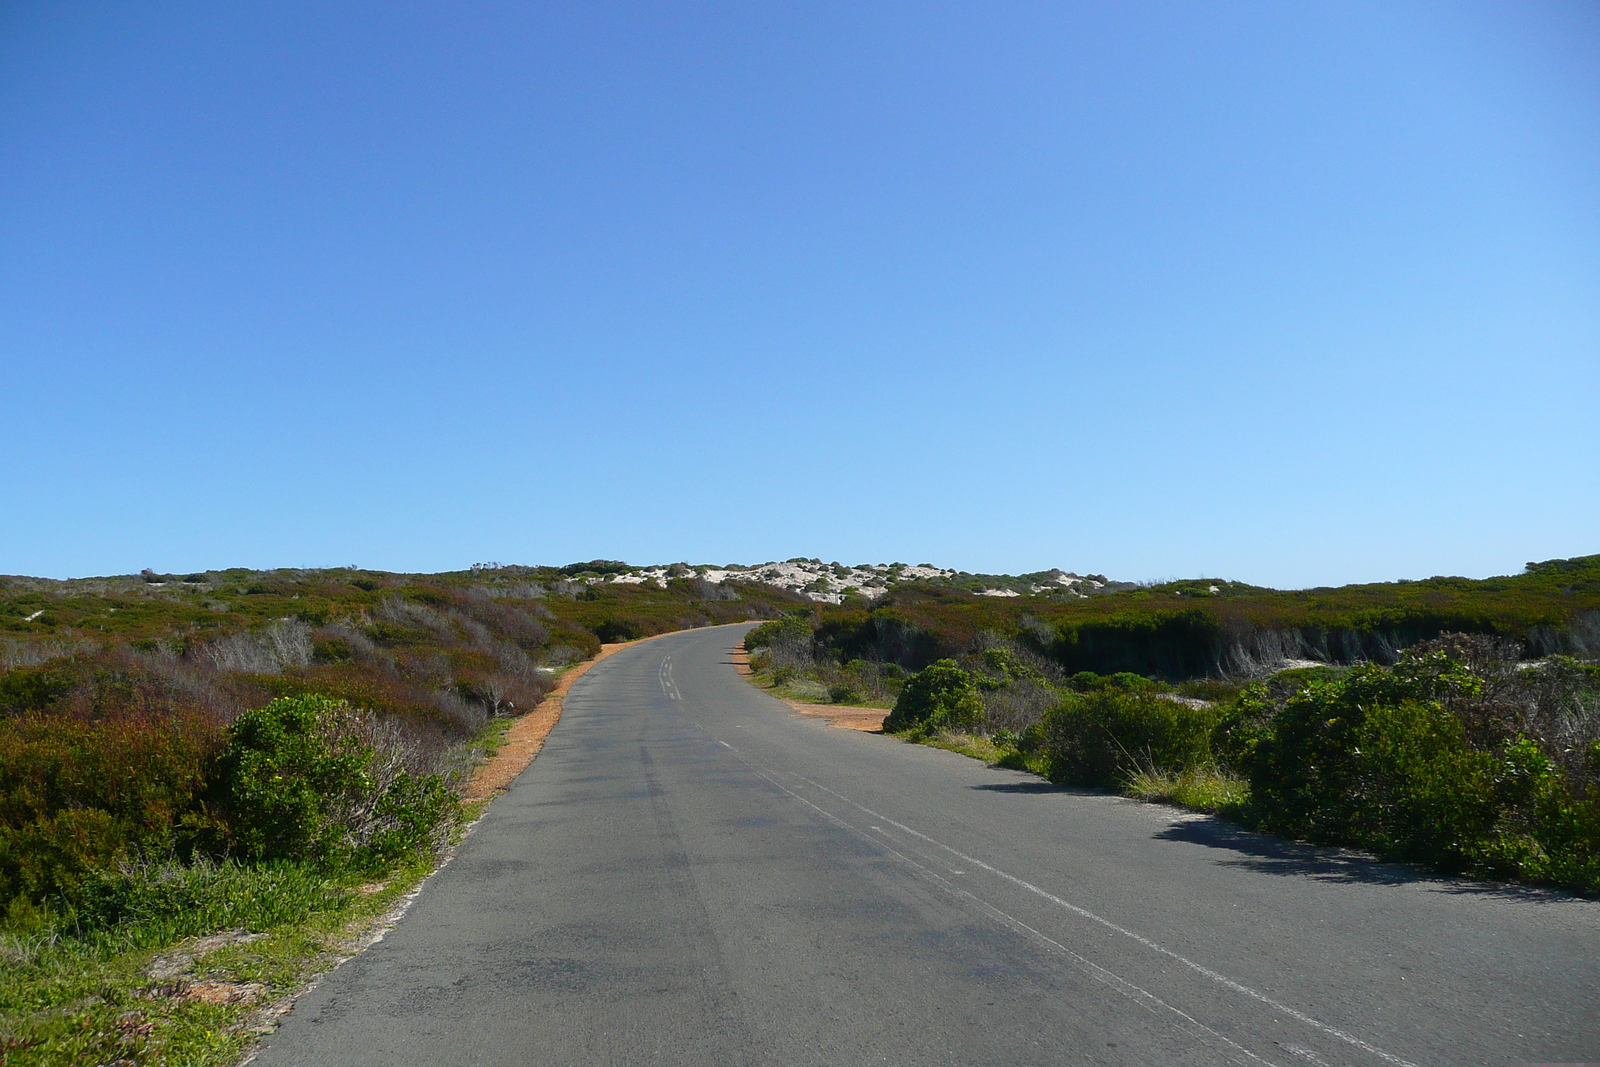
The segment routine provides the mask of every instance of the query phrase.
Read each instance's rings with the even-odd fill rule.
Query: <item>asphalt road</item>
[[[1600,1060],[1600,904],[1539,892],[1461,884],[1237,832],[1161,807],[1062,789],[941,751],[801,720],[736,676],[727,653],[746,628],[722,627],[670,636],[623,650],[578,681],[542,754],[428,883],[399,927],[305,995],[260,1055],[258,1065],[830,1064],[1269,1064],[1436,1065]]]

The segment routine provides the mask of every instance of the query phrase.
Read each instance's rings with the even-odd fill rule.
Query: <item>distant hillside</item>
[[[1066,671],[1128,672],[1166,678],[1247,676],[1295,661],[1346,663],[1367,660],[1390,664],[1404,647],[1451,632],[1495,635],[1519,642],[1528,657],[1559,653],[1587,655],[1600,651],[1600,555],[1529,564],[1523,574],[1479,580],[1448,577],[1283,592],[1219,580],[1176,581],[1151,586],[1107,585],[1091,597],[1032,591],[1008,597],[984,595],[952,580],[899,583],[869,603],[857,601],[819,609],[816,638],[839,657],[893,662],[915,670],[940,657],[959,655],[993,635],[1014,641],[1052,659]]]
[[[1138,588],[1137,582],[1112,582],[1103,575],[1088,575],[1052,570],[1015,576],[971,573],[927,564],[888,563],[847,565],[800,557],[754,565],[693,565],[681,563],[664,566],[633,567],[619,561],[598,560],[561,567],[562,574],[590,583],[627,584],[656,583],[659,587],[674,577],[696,578],[714,583],[733,582],[764,584],[792,592],[818,603],[841,604],[853,597],[876,601],[897,586],[912,582],[965,591],[977,595],[1001,597],[1036,595],[1073,599]]]
[[[274,697],[312,691],[399,716],[442,738],[467,737],[489,717],[536,702],[560,666],[597,653],[600,644],[711,624],[772,617],[809,602],[778,587],[672,576],[650,581],[603,582],[556,568],[482,567],[462,572],[418,576],[349,569],[259,571],[235,569],[179,575],[153,573],[62,581],[0,576],[0,714],[72,709],[97,716],[111,709],[188,709],[227,719]]]
[[[1521,642],[1529,655],[1600,651],[1600,555],[1530,564],[1523,574],[1479,580],[1447,577],[1288,592],[1211,578],[1146,585],[1055,570],[1017,576],[974,574],[927,564],[841,564],[801,558],[758,564],[636,566],[608,559],[555,567],[479,565],[465,571],[420,576],[348,569],[254,571],[247,569],[58,580],[0,576],[0,670],[34,666],[69,656],[82,663],[118,649],[251,680],[249,699],[297,685],[421,709],[453,703],[439,692],[476,693],[477,678],[533,677],[536,668],[591,654],[598,644],[688,627],[808,611],[821,639],[845,655],[918,668],[937,656],[959,654],[986,632],[1018,641],[1070,670],[1123,671],[1166,677],[1238,676],[1288,661],[1391,662],[1402,647],[1448,632],[1495,634]],[[524,659],[493,660],[509,640]]]

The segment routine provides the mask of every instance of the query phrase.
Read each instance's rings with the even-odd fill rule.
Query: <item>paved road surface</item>
[[[1600,903],[1418,878],[1400,870],[1228,831],[1159,807],[1061,789],[940,751],[797,718],[737,677],[727,654],[746,628],[722,627],[666,637],[622,651],[578,681],[542,754],[483,820],[391,934],[305,996],[257,1060],[258,1065],[957,1064],[1433,1065],[1600,1060]]]

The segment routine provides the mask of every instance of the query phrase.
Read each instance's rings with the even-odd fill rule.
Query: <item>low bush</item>
[[[213,720],[199,714],[175,714],[160,718],[141,716],[95,719],[72,715],[29,715],[0,722],[0,908],[13,901],[33,902],[75,894],[91,871],[109,867],[122,857],[184,855],[215,844],[221,828],[204,803],[210,761],[222,743],[223,733]]]
[[[1364,665],[1339,678],[1315,678],[1288,696],[1269,718],[1271,698],[1266,686],[1251,687],[1218,726],[1216,747],[1251,777],[1253,818],[1266,830],[1315,842],[1352,845],[1446,870],[1550,882],[1583,892],[1600,891],[1600,790],[1593,781],[1600,768],[1600,740],[1574,752],[1571,739],[1594,734],[1594,704],[1581,671],[1562,698],[1568,710],[1558,716],[1527,694],[1553,681],[1512,667],[1465,647],[1423,648],[1405,655],[1393,670]],[[1542,722],[1559,725],[1561,742],[1527,735]]]
[[[439,776],[410,773],[399,737],[370,714],[324,697],[308,695],[279,699],[240,716],[230,728],[228,743],[218,758],[217,794],[227,818],[236,855],[253,860],[305,859],[343,864],[380,865],[409,852],[425,852],[455,813],[456,799]]]
[[[759,626],[747,635],[745,643],[750,652],[750,664],[754,672],[769,676],[774,687],[783,689],[783,696],[803,701],[826,701],[837,704],[865,704],[881,707],[891,706],[899,691],[904,672],[897,665],[856,658],[840,662],[834,651],[819,648],[806,617],[791,615]]]
[[[892,711],[883,724],[884,731],[894,733],[915,730],[960,730],[975,727],[983,721],[984,709],[973,674],[960,668],[955,660],[939,660],[907,678]]]
[[[1019,735],[1041,720],[1048,710],[1061,700],[1060,691],[1041,681],[1027,677],[991,687],[982,687],[981,698],[985,706],[984,725],[991,732],[1009,732]]]
[[[646,635],[646,629],[637,620],[621,617],[612,617],[603,620],[592,627],[592,631],[601,643],[620,643],[636,640]]]
[[[1074,691],[1084,693],[1110,691],[1133,692],[1154,692],[1165,691],[1167,687],[1153,680],[1131,672],[1123,672],[1107,675],[1101,675],[1091,671],[1081,671],[1067,678],[1066,685]]]
[[[1211,764],[1210,737],[1222,713],[1210,707],[1197,708],[1144,693],[1109,689],[1068,696],[1046,714],[1042,722],[1043,750],[1048,759],[1051,779],[1057,783],[1115,789],[1124,786],[1132,776],[1142,771],[1184,772]]]
[[[805,617],[793,615],[787,615],[781,618],[762,623],[747,633],[743,642],[745,648],[751,651],[773,645],[785,640],[803,639],[809,641],[813,630]]]
[[[1242,683],[1213,679],[1191,679],[1176,686],[1175,691],[1182,696],[1210,701],[1217,703],[1223,703],[1235,700],[1244,687]]]
[[[0,722],[0,907],[15,919],[42,907],[72,910],[88,907],[98,879],[126,866],[231,856],[243,862],[305,862],[370,869],[434,849],[453,823],[459,804],[441,775],[427,772],[436,753],[407,744],[397,725],[325,697],[296,695],[243,714],[226,730],[199,712],[93,718],[77,715],[27,715]]]

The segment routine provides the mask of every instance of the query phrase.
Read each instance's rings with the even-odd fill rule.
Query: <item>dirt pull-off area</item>
[[[881,732],[883,722],[889,713],[886,709],[830,704],[810,704],[780,697],[799,716],[826,720],[831,726],[868,732]],[[749,653],[740,645],[732,650],[731,661],[740,674],[748,678],[753,675],[749,662]]]
[[[593,666],[621,649],[665,635],[654,635],[637,641],[603,644],[599,655],[569,669],[563,674],[554,690],[532,711],[516,719],[507,732],[504,741],[493,757],[477,768],[463,791],[463,800],[468,803],[485,800],[504,792],[515,778],[532,763],[560,716],[563,699],[577,679]]]

